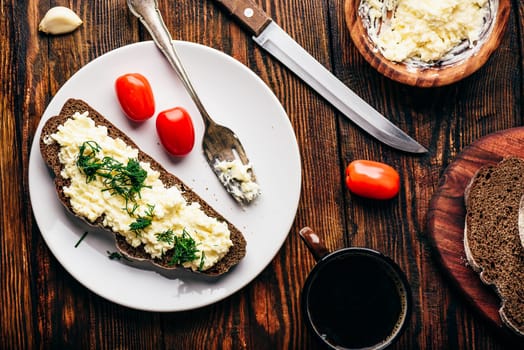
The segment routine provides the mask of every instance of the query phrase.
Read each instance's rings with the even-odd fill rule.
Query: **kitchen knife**
[[[339,80],[295,41],[282,29],[261,9],[251,0],[214,0],[222,5],[236,18],[240,21],[253,37],[254,41],[285,65],[353,122],[378,140],[394,148],[411,153],[426,153],[426,149],[393,124]]]

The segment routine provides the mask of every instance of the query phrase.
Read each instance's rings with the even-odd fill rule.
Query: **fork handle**
[[[250,0],[214,0],[221,4],[238,20],[249,30],[251,35],[258,36],[272,20],[254,1]]]
[[[127,0],[128,6],[133,14],[138,17],[150,34],[153,40],[157,46],[164,55],[179,77],[190,96],[196,105],[204,120],[206,126],[214,123],[204,107],[193,86],[174,47],[173,40],[163,20],[156,0]]]

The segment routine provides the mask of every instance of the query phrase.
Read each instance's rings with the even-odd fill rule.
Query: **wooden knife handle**
[[[264,30],[267,25],[271,22],[271,18],[255,3],[251,0],[214,0],[222,5],[249,30],[252,35],[257,36]]]

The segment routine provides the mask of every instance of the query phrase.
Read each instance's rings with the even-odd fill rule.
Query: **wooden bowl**
[[[359,7],[361,0],[345,0],[345,11],[346,23],[353,41],[358,50],[371,65],[383,75],[398,82],[417,87],[434,87],[447,85],[458,81],[470,75],[479,69],[488,59],[501,42],[509,16],[511,5],[511,0],[492,0],[499,5],[494,20],[493,27],[489,35],[471,55],[453,64],[433,67],[414,67],[401,63],[397,63],[387,59],[382,55],[371,40],[359,14]]]

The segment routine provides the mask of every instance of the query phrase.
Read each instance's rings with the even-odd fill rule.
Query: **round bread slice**
[[[479,273],[481,279],[485,284],[493,285],[501,300],[501,305],[499,312],[502,321],[517,334],[524,336],[524,249],[520,243],[518,223],[519,208],[524,191],[524,160],[513,157],[505,159],[498,164],[483,167],[474,175],[465,192],[466,215],[464,237],[464,244],[467,261],[474,270]]]
[[[195,202],[199,203],[203,211],[208,215],[226,223],[230,231],[230,238],[233,244],[228,253],[212,267],[199,273],[210,276],[220,276],[239,263],[246,253],[246,242],[242,233],[177,177],[169,172],[161,165],[151,157],[145,153],[123,132],[85,102],[78,99],[68,99],[62,108],[60,114],[51,118],[44,124],[40,139],[40,150],[43,158],[54,174],[54,181],[59,200],[71,213],[75,214],[72,210],[69,199],[64,193],[63,188],[69,185],[69,180],[61,176],[62,165],[58,156],[61,147],[57,142],[49,143],[44,142],[48,136],[56,132],[58,127],[77,112],[88,112],[90,118],[94,120],[96,125],[106,126],[110,137],[122,139],[126,144],[139,150],[139,160],[150,163],[152,169],[160,172],[160,179],[166,187],[177,186],[188,203]],[[105,229],[115,237],[117,249],[129,260],[137,262],[134,266],[151,269],[167,277],[176,276],[175,270],[186,269],[180,266],[170,264],[171,256],[168,252],[160,259],[153,259],[144,251],[143,246],[134,247],[128,244],[122,235],[116,234],[102,225],[103,217],[92,223],[84,217],[79,218],[91,225]]]

